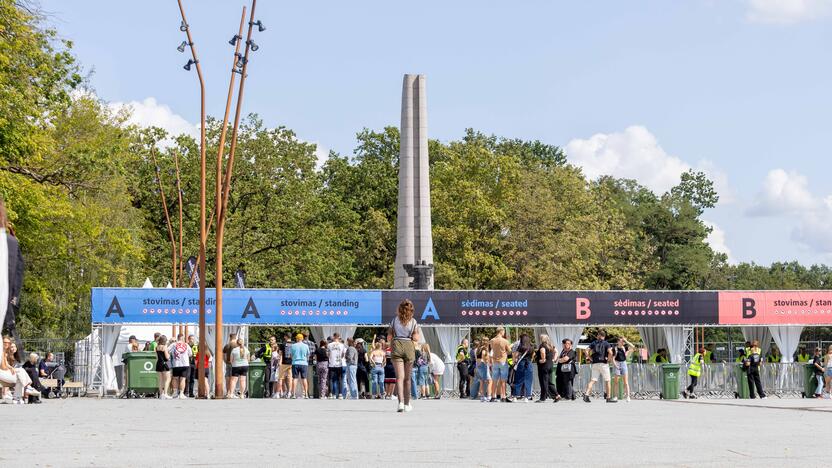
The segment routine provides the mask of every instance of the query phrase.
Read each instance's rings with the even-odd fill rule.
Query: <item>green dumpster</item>
[[[663,399],[674,400],[679,398],[679,376],[680,364],[662,364],[662,392],[660,396]]]
[[[814,364],[806,364],[804,367],[804,390],[802,394],[803,398],[814,398],[814,393],[817,387],[817,381],[814,373],[815,369]]]
[[[750,399],[750,393],[748,383],[748,377],[746,369],[741,362],[736,366],[735,373],[736,380],[737,386],[737,391],[735,394],[735,398],[744,399]]]
[[[122,358],[127,372],[127,396],[131,397],[135,395],[154,393],[158,392],[158,375],[155,369],[157,357],[155,352],[134,352],[123,354]]]
[[[266,364],[261,360],[254,360],[249,363],[247,376],[248,398],[264,398],[265,372]]]

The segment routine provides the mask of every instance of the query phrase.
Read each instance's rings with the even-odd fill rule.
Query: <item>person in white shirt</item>
[[[445,364],[441,358],[435,353],[430,353],[430,360],[429,366],[431,374],[433,378],[434,392],[435,394],[434,399],[440,399],[441,395],[440,383],[446,368]]]
[[[329,362],[328,374],[329,382],[329,398],[342,399],[342,394],[343,364],[346,347],[340,342],[340,334],[334,333],[332,342],[328,344],[329,356],[328,358]]]
[[[185,338],[183,334],[178,334],[176,343],[170,347],[173,364],[172,365],[172,370],[174,397],[178,396],[179,399],[186,399],[185,385],[189,374],[190,366],[190,360],[193,355],[191,347],[185,342]]]

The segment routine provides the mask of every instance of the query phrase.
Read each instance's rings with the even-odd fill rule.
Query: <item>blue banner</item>
[[[366,290],[291,290],[269,289],[223,289],[223,324],[252,325],[379,325],[381,321],[382,291]],[[173,324],[197,324],[199,320],[199,290],[180,288],[92,288],[92,324],[152,323]],[[209,325],[215,322],[215,297],[213,289],[206,289],[206,321]]]

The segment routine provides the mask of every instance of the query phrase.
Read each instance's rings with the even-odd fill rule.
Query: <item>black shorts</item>
[[[296,379],[298,378],[305,379],[307,378],[307,374],[308,366],[306,365],[292,365],[292,377]]]
[[[172,370],[172,376],[175,377],[187,377],[189,369],[189,367],[173,367]]]
[[[231,372],[231,376],[235,376],[238,377],[242,376],[246,376],[248,371],[248,367],[246,366],[242,366],[240,367],[232,367]]]

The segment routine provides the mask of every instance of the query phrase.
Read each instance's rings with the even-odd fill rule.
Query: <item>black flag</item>
[[[188,275],[191,279],[190,286],[198,286],[200,281],[199,272],[197,265],[197,258],[191,255],[187,260],[185,265],[186,271]]]

